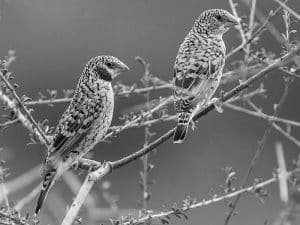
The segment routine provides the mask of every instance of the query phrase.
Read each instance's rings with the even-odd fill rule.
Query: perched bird
[[[225,10],[221,9],[212,9],[202,12],[185,38],[179,49],[175,62],[174,68],[173,85],[173,90],[175,101],[175,108],[178,115],[178,124],[174,136],[174,143],[182,143],[188,130],[188,127],[195,113],[209,102],[219,85],[225,61],[225,56],[226,50],[224,42],[222,38],[223,34],[228,31],[230,27],[240,24],[239,23],[238,19]]]
[[[122,72],[129,70],[128,66],[115,57],[111,56],[98,56],[91,59],[86,65],[78,82],[74,95],[70,104],[62,116],[55,130],[53,141],[48,153],[43,169],[43,178],[42,187],[35,210],[35,214],[38,214],[46,197],[49,190],[58,178],[76,162],[81,157],[93,148],[103,137],[106,133],[110,125],[113,116],[114,102],[114,95],[111,83],[112,79]]]

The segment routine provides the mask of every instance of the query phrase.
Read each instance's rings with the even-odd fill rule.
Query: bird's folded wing
[[[204,93],[209,85],[208,84],[212,76],[217,72],[218,68],[217,66],[213,65],[209,59],[207,62],[198,60],[198,61],[191,62],[184,67],[184,72],[179,76],[174,75],[174,94],[176,101],[175,105],[177,111],[186,111],[195,106],[195,102],[198,96]]]
[[[56,129],[56,134],[53,141],[52,147],[48,153],[48,157],[52,158],[53,157],[59,157],[63,158],[77,146],[83,139],[86,135],[87,131],[91,128],[92,123],[99,113],[99,107],[94,107],[94,110],[89,110],[89,108],[96,105],[91,102],[84,102],[81,104],[76,104],[76,107],[74,106],[75,104],[71,104],[67,110],[62,117]]]

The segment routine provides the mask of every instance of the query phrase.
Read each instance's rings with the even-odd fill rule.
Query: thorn
[[[217,98],[212,98],[209,102],[209,103],[214,105],[218,113],[223,113],[223,111],[222,107],[223,103]]]
[[[196,125],[194,121],[192,120],[190,121],[191,127],[191,129],[194,131],[196,129]]]

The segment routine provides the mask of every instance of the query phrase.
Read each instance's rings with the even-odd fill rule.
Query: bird
[[[182,143],[184,140],[188,130],[189,124],[193,123],[192,119],[196,112],[209,103],[212,97],[219,85],[225,61],[226,48],[223,39],[223,34],[225,33],[232,27],[239,24],[239,19],[224,9],[210,9],[202,12],[198,18],[195,21],[191,29],[180,46],[174,63],[173,86],[174,103],[176,112],[178,117],[178,120],[173,139],[173,143]]]
[[[114,107],[114,95],[111,81],[122,72],[129,71],[129,67],[117,58],[113,56],[100,55],[93,58],[88,61],[83,70],[71,101],[58,123],[54,131],[53,138],[46,157],[43,167],[43,179],[40,192],[35,210],[35,216],[37,216],[41,208],[50,189],[58,178],[84,155],[94,147],[105,135],[111,123]]]

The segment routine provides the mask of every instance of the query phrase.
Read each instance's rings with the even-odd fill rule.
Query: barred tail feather
[[[188,112],[183,112],[178,114],[178,124],[175,131],[174,138],[174,143],[182,143],[184,140],[188,130],[190,119],[191,121],[191,117],[192,113]]]
[[[35,215],[39,215],[38,214],[45,200],[50,189],[54,183],[55,181],[56,174],[56,170],[50,170],[52,171],[47,171],[47,172],[44,177],[44,179],[42,183],[42,188],[40,194],[38,198],[37,204],[35,210]]]

